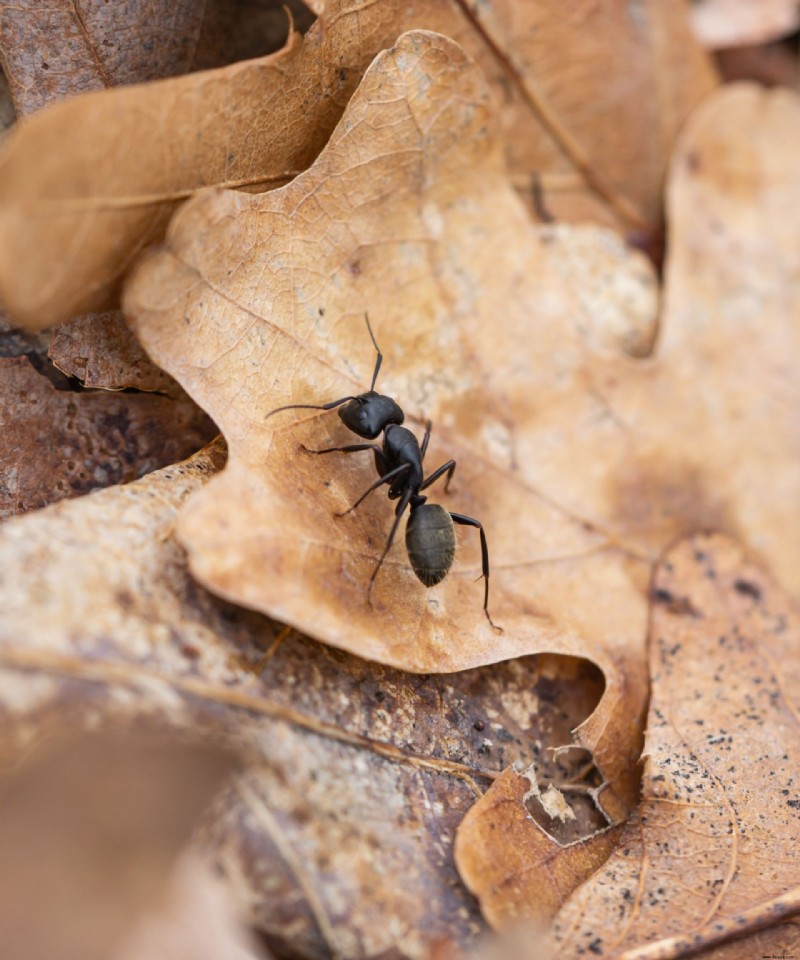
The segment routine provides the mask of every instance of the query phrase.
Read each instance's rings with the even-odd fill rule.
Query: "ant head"
[[[398,404],[390,397],[381,395],[374,391],[370,391],[353,399],[338,410],[338,415],[348,428],[362,438],[376,439],[388,424],[402,424],[404,420],[404,413]]]

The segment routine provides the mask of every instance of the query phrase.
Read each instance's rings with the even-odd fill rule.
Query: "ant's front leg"
[[[308,448],[302,443],[299,448],[305,453],[316,454],[320,455],[335,452],[350,453],[368,450],[373,450],[377,456],[379,453],[383,457],[383,452],[380,446],[376,444],[366,443],[354,444],[338,447],[319,449],[312,449]]]

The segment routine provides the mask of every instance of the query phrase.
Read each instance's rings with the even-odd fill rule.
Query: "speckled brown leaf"
[[[540,3],[495,0],[476,11],[454,0],[334,0],[303,42],[296,34],[287,48],[274,57],[152,85],[90,94],[35,117],[11,137],[0,163],[0,292],[17,321],[34,327],[49,326],[84,310],[106,309],[115,300],[120,276],[143,245],[160,238],[177,202],[209,183],[264,191],[307,167],[323,147],[369,62],[405,30],[422,27],[455,37],[479,60],[497,94],[494,108],[506,133],[512,172],[519,175],[521,190],[530,198],[534,174],[552,214],[617,222],[647,231],[659,222],[663,171],[674,136],[690,109],[714,85],[710,69],[689,34],[682,6],[648,0],[632,18],[624,0],[582,6],[566,14],[561,0]]]
[[[213,423],[191,400],[156,395],[60,390],[34,368],[26,355],[0,359],[0,518],[38,508],[61,499],[78,496],[97,488],[130,481],[189,455],[209,441],[217,432]]]
[[[800,625],[797,610],[761,569],[753,564],[734,541],[720,535],[691,537],[669,551],[658,569],[653,586],[654,609],[650,632],[651,701],[646,739],[642,807],[607,864],[577,892],[556,919],[555,934],[559,957],[596,956],[657,959],[687,955],[762,926],[775,924],[800,908]],[[768,940],[733,950],[732,955],[761,955]],[[787,947],[787,937],[797,937],[797,928],[771,934]]]
[[[287,18],[279,3],[254,0],[210,0],[201,4],[188,0],[114,0],[18,0],[0,5],[0,61],[8,77],[17,110],[22,116],[58,100],[81,92],[175,76],[265,54],[283,42],[275,42],[275,29],[285,38]]]
[[[553,657],[527,658],[449,676],[420,677],[371,663],[286,632],[265,618],[219,601],[195,584],[173,534],[178,507],[222,465],[221,450],[215,445],[188,461],[135,482],[7,521],[0,529],[0,744],[12,755],[68,723],[95,723],[101,715],[213,737],[232,737],[248,751],[250,767],[219,805],[208,837],[223,871],[253,920],[271,939],[307,957],[369,957],[394,947],[405,956],[422,957],[431,943],[447,935],[463,945],[483,928],[475,902],[459,881],[451,858],[456,824],[482,791],[508,764],[537,762],[544,781],[563,782],[573,775],[574,750],[554,756],[549,747],[570,743],[570,731],[593,709],[604,687],[601,673],[583,660]]]
[[[800,238],[777,212],[800,200],[795,156],[800,144],[800,110],[794,97],[745,89],[722,92],[696,120],[677,157],[671,199],[673,239],[662,337],[656,360],[636,361],[592,326],[608,330],[608,316],[584,310],[584,269],[569,277],[570,260],[548,230],[533,229],[502,171],[485,85],[454,44],[433,34],[411,33],[374,63],[328,146],[309,172],[261,198],[215,190],[187,204],[173,222],[165,249],[144,263],[129,287],[126,305],[146,348],[215,418],[231,444],[231,462],[222,476],[190,502],[179,524],[196,575],[213,590],[363,656],[415,670],[454,670],[541,649],[588,656],[606,673],[607,695],[580,735],[615,788],[631,791],[644,689],[642,673],[649,564],[677,533],[705,524],[732,528],[757,545],[792,586],[798,589],[799,426],[793,391],[797,302],[784,280],[800,259]],[[461,536],[461,553],[449,578],[430,592],[417,582],[398,542],[367,601],[367,586],[391,522],[391,506],[376,494],[352,516],[337,518],[375,476],[367,456],[315,458],[301,450],[351,442],[335,414],[265,416],[279,404],[327,401],[368,387],[374,356],[362,319],[368,309],[386,357],[379,386],[400,400],[419,431],[427,416],[435,425],[427,463],[433,467],[453,456],[460,466],[446,506],[480,519],[486,525],[492,560],[492,613],[505,632],[494,632],[482,615],[477,537]],[[647,315],[648,274],[634,257],[617,254],[604,303],[624,317]],[[609,235],[597,233],[596,256],[608,255]]]
[[[693,0],[690,12],[690,20],[694,33],[700,42],[711,48],[719,48],[760,44],[794,32],[800,25],[800,8],[795,0],[759,0],[755,3],[750,0]]]
[[[217,592],[361,656],[420,672],[457,670],[542,650],[593,657],[606,674],[610,692],[597,719],[604,772],[619,787],[630,790],[644,688],[641,654],[647,605],[634,580],[647,578],[646,563],[602,528],[540,486],[531,472],[530,427],[560,406],[570,401],[569,384],[590,375],[588,356],[622,356],[627,332],[653,323],[653,279],[643,258],[630,255],[610,233],[590,228],[580,257],[565,257],[559,231],[536,232],[503,172],[488,91],[479,71],[453,42],[433,33],[411,32],[373,64],[327,148],[312,168],[286,188],[257,197],[214,190],[185,206],[172,224],[166,250],[145,261],[128,290],[126,307],[146,350],[215,416],[232,449],[224,474],[196,497],[181,519],[180,535],[190,549],[193,573]],[[415,579],[398,542],[367,601],[367,585],[390,528],[391,507],[377,494],[350,517],[337,518],[375,476],[367,456],[315,458],[301,450],[350,442],[337,416],[266,415],[281,403],[325,401],[367,387],[375,356],[363,319],[367,309],[386,357],[379,387],[400,399],[418,430],[426,416],[435,424],[427,460],[429,469],[453,456],[460,463],[450,494],[435,493],[449,508],[479,518],[486,526],[492,561],[491,610],[501,634],[484,617],[478,536],[466,529],[453,572],[438,588],[428,591]],[[587,245],[617,294],[596,317],[583,313],[597,289],[572,293],[585,274]],[[565,343],[544,359],[558,329]],[[605,409],[582,391],[594,418]],[[557,436],[573,421],[563,408]],[[537,458],[556,441],[537,442]],[[541,342],[533,335],[534,323],[544,328]]]
[[[110,389],[134,388],[138,390],[163,393],[175,397],[182,395],[182,391],[171,377],[151,362],[127,326],[120,310],[97,314],[87,314],[61,324],[54,329],[49,343],[48,356],[56,366],[68,376],[75,377],[87,387]]]

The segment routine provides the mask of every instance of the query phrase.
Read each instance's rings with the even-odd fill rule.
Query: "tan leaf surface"
[[[61,499],[78,496],[96,488],[129,481],[190,455],[218,432],[207,416],[189,398],[175,399],[165,396],[61,391],[33,367],[26,356],[0,358],[0,422],[4,426],[0,435],[0,518],[38,508]]]
[[[570,731],[595,707],[604,686],[601,674],[584,660],[552,657],[529,658],[447,676],[422,677],[370,663],[280,630],[271,621],[212,597],[189,576],[185,556],[172,535],[179,505],[222,464],[220,447],[212,446],[189,461],[134,482],[5,522],[0,533],[0,742],[12,755],[71,721],[86,723],[107,715],[210,737],[231,736],[249,750],[250,767],[219,805],[209,838],[219,863],[252,919],[274,942],[288,944],[305,956],[371,957],[394,947],[408,957],[424,956],[430,943],[447,935],[464,944],[483,928],[475,902],[459,882],[451,857],[455,827],[474,800],[509,763],[538,764],[544,783],[571,779],[575,750],[555,756],[547,747],[570,743]],[[591,832],[598,827],[587,815],[583,821]]]
[[[686,539],[667,553],[656,574],[650,640],[652,691],[646,739],[642,807],[609,862],[577,892],[557,918],[555,933],[559,956],[574,957],[590,952],[600,956],[655,958],[683,956],[782,919],[787,903],[800,910],[800,727],[800,617],[772,580],[746,557],[736,542],[719,535]],[[797,928],[772,934],[785,945]],[[749,943],[750,957],[759,946]]]
[[[157,740],[121,731],[65,736],[63,725],[59,736],[0,778],[0,871],[0,949],[5,960],[107,960],[146,910],[156,908],[168,889],[170,872],[181,848],[187,844],[204,811],[233,770],[233,756],[214,745],[178,742],[161,732]]]
[[[202,3],[185,0],[150,0],[145,4],[129,1],[110,3],[105,0],[15,0],[0,6],[0,60],[8,77],[17,110],[22,116],[58,100],[81,92],[169,77],[219,66],[246,57],[259,56],[269,51],[275,29],[264,8],[272,6],[272,16],[280,19],[281,35],[286,36],[286,19],[278,3],[218,0]]]
[[[551,213],[616,222],[646,230],[659,223],[662,178],[669,148],[688,111],[714,85],[710,68],[689,34],[682,6],[649,0],[642,19],[630,18],[625,1],[582,6],[567,16],[560,0],[541,3],[498,0],[476,12],[454,0],[335,0],[303,41],[295,35],[287,48],[271,58],[157,84],[91,94],[55,107],[14,132],[0,162],[0,292],[17,321],[33,327],[50,326],[75,314],[113,306],[120,277],[141,247],[160,238],[176,203],[209,183],[266,190],[308,167],[328,139],[369,62],[405,30],[421,26],[455,37],[477,58],[491,79],[514,173],[520,175],[522,192],[530,196],[533,174],[540,180]]]
[[[800,8],[795,0],[758,0],[757,4],[749,0],[693,0],[690,11],[690,19],[693,31],[698,40],[708,47],[719,48],[760,44],[793,33],[800,25]]]
[[[556,802],[547,802],[548,793],[540,794],[535,772],[507,769],[495,783],[491,790],[477,801],[462,820],[457,833],[455,855],[459,875],[480,903],[483,916],[497,930],[514,931],[523,923],[546,923],[555,915],[575,888],[602,866],[618,843],[621,828],[605,826],[593,834],[581,820],[593,806],[592,797],[601,788],[599,783],[569,783],[549,790]]]
[[[576,655],[591,655],[606,673],[611,691],[601,718],[609,777],[629,788],[644,686],[641,656],[647,605],[632,577],[648,575],[643,560],[538,485],[521,463],[531,464],[530,444],[531,406],[569,404],[569,384],[588,375],[588,357],[622,355],[620,327],[638,329],[653,316],[652,276],[643,258],[630,255],[610,234],[591,229],[596,255],[615,276],[608,286],[631,294],[597,317],[586,316],[573,289],[584,276],[585,248],[575,275],[553,232],[536,233],[505,177],[497,141],[490,135],[492,107],[483,77],[451,40],[416,31],[375,61],[325,151],[312,169],[284,189],[257,197],[215,190],[185,206],[172,224],[165,251],[146,261],[129,288],[125,307],[147,351],[211,412],[228,438],[232,458],[224,474],[194,500],[179,526],[196,575],[217,592],[364,657],[420,672],[456,670],[543,650]],[[400,543],[389,557],[367,603],[367,584],[386,540],[392,512],[382,496],[372,496],[352,517],[337,517],[375,477],[368,456],[313,458],[301,450],[351,442],[335,415],[265,417],[281,403],[323,401],[367,388],[375,356],[363,320],[368,309],[386,358],[379,386],[402,402],[418,430],[426,416],[434,421],[428,470],[452,457],[460,463],[451,495],[435,494],[449,507],[485,523],[493,566],[491,609],[504,634],[492,629],[483,613],[478,536],[467,529],[459,538],[462,553],[448,579],[430,592],[415,579]],[[538,352],[531,349],[533,322],[544,327]],[[585,398],[592,415],[602,412],[600,400]],[[537,456],[558,440],[537,441]],[[564,333],[564,345],[554,345],[555,328]]]
[[[672,242],[661,343],[655,360],[639,362],[599,344],[580,299],[582,272],[567,279],[564,246],[531,227],[500,166],[485,85],[454,44],[430,34],[409,34],[372,66],[331,141],[312,169],[284,188],[259,197],[212,191],[186,205],[172,224],[165,249],[146,262],[130,283],[126,307],[146,348],[215,418],[231,444],[231,462],[222,476],[190,502],[179,524],[196,575],[213,590],[362,656],[414,670],[454,670],[541,649],[588,656],[605,672],[608,688],[598,712],[579,733],[615,787],[630,791],[644,688],[642,672],[649,562],[681,531],[720,525],[757,544],[789,585],[800,592],[796,504],[800,498],[799,434],[794,373],[797,299],[788,281],[800,260],[800,239],[778,212],[800,201],[795,155],[800,146],[800,112],[794,97],[745,89],[723,92],[699,115],[678,154],[671,194]],[[446,506],[478,518],[486,525],[493,567],[491,611],[505,633],[494,633],[481,614],[477,538],[461,536],[461,555],[447,580],[430,592],[418,584],[397,544],[367,601],[367,585],[392,522],[390,506],[375,494],[352,516],[337,518],[374,477],[368,456],[314,458],[301,451],[352,442],[335,414],[265,416],[282,403],[322,402],[367,388],[374,358],[362,317],[368,309],[386,357],[380,387],[401,401],[419,432],[426,416],[434,421],[429,466],[455,458],[460,468]],[[651,282],[637,260],[623,255],[611,276],[628,276],[630,288]]]
[[[47,354],[55,365],[67,375],[78,378],[87,387],[114,389],[134,387],[139,390],[164,393],[171,396],[177,396],[183,393],[171,377],[151,362],[125,323],[120,311],[112,311],[99,314],[87,314],[61,324],[53,330]]]

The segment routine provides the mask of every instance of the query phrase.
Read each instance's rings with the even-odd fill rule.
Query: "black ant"
[[[410,508],[406,531],[406,547],[410,563],[418,579],[429,588],[444,580],[452,565],[456,548],[454,524],[476,527],[480,533],[482,560],[482,575],[485,581],[484,611],[492,627],[499,630],[492,620],[488,608],[489,582],[489,560],[486,536],[480,520],[448,511],[439,505],[429,503],[421,493],[445,474],[445,493],[456,468],[456,461],[451,459],[424,478],[423,463],[432,430],[431,421],[427,421],[421,447],[414,433],[402,426],[405,413],[393,398],[377,393],[374,389],[383,359],[366,313],[367,328],[377,354],[370,390],[357,396],[346,396],[325,404],[293,404],[271,410],[267,417],[289,409],[338,410],[339,417],[352,432],[367,440],[374,440],[383,432],[383,445],[364,443],[314,450],[303,447],[304,452],[320,455],[336,452],[351,453],[369,450],[373,451],[378,478],[341,517],[356,509],[372,491],[384,484],[389,484],[388,498],[399,501],[395,511],[395,519],[382,554],[370,578],[368,592],[368,599],[375,579],[392,545],[399,523],[406,509]]]

